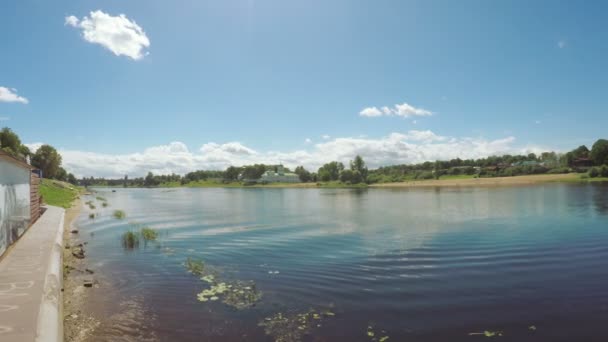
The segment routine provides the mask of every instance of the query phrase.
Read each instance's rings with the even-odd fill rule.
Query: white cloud
[[[433,115],[433,112],[422,108],[417,108],[407,103],[403,103],[401,104],[397,104],[391,107],[384,106],[380,108],[374,107],[367,107],[360,111],[359,115],[367,117],[392,116],[398,116],[406,118],[414,116],[429,116]]]
[[[150,46],[150,41],[141,27],[124,15],[112,16],[99,10],[90,12],[90,17],[85,16],[81,20],[74,16],[69,16],[65,18],[65,25],[71,26],[77,28],[82,29],[83,38],[88,42],[101,45],[113,52],[117,56],[123,55],[136,60],[143,58],[147,53],[143,52]]]
[[[29,102],[27,98],[16,95],[17,91],[15,88],[9,88],[0,86],[0,102],[15,102],[24,104],[28,104]]]
[[[384,137],[376,138],[354,137],[336,138],[312,145],[308,148],[290,151],[257,151],[238,142],[231,142],[220,144],[211,142],[203,145],[197,150],[191,151],[185,144],[178,142],[147,148],[143,152],[115,155],[63,149],[58,149],[62,155],[65,168],[79,177],[85,176],[122,177],[127,174],[131,177],[143,176],[149,171],[158,174],[176,173],[181,174],[200,169],[224,169],[231,165],[241,165],[257,163],[275,164],[280,163],[292,168],[302,165],[311,170],[315,170],[323,164],[335,160],[346,164],[356,155],[361,155],[371,168],[386,165],[416,163],[457,158],[468,159],[508,153],[539,153],[546,150],[531,146],[516,148],[514,137],[493,140],[466,137],[460,138],[437,135],[431,131],[409,131],[404,133],[392,133]],[[42,143],[27,144],[34,151]]]
[[[369,108],[364,108],[360,113],[361,116],[372,117],[382,116],[383,114],[384,113],[377,108],[375,107],[367,107]]]
[[[560,49],[562,49],[566,47],[567,46],[567,42],[564,40],[559,40],[557,44]]]
[[[332,137],[326,134],[324,135],[322,135],[322,139],[327,140],[331,138]]]
[[[309,138],[306,138],[305,141],[306,144],[309,144],[313,141]]]

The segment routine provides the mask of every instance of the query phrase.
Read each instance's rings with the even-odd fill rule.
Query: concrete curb
[[[63,285],[62,263],[63,259],[63,237],[65,214],[65,210],[62,209],[60,222],[60,226],[56,234],[55,238],[49,259],[49,263],[43,287],[43,292],[37,324],[36,339],[37,342],[63,342],[63,299],[62,295]]]

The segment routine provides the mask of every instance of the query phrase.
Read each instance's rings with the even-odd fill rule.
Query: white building
[[[279,166],[276,171],[266,171],[257,182],[264,183],[280,182],[285,183],[296,183],[300,182],[299,176],[297,174],[289,172],[285,172],[283,166]]]
[[[2,255],[6,249],[20,237],[30,225],[32,220],[31,201],[31,166],[14,158],[0,150],[0,255]]]

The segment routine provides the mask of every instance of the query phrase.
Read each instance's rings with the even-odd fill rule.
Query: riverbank
[[[554,182],[586,182],[590,179],[582,179],[580,174],[570,173],[568,174],[554,174],[528,175],[505,177],[477,178],[447,179],[431,180],[418,180],[402,182],[374,184],[370,187],[387,188],[431,187],[457,187],[494,186],[515,186],[530,185]]]
[[[88,261],[84,257],[86,241],[82,241],[78,229],[74,224],[75,221],[82,212],[83,206],[81,199],[77,199],[72,203],[71,207],[66,210],[66,214],[63,234],[64,244],[63,265],[64,297],[64,315],[63,319],[64,329],[64,340],[67,342],[78,342],[85,341],[93,332],[99,323],[95,318],[85,313],[84,306],[87,300],[88,294],[87,288],[93,285],[92,271],[90,269]]]
[[[479,186],[512,186],[531,185],[552,182],[577,183],[600,182],[608,182],[608,178],[604,177],[591,178],[585,177],[585,174],[570,173],[568,174],[550,174],[528,175],[505,177],[488,177],[476,178],[472,176],[444,176],[438,180],[432,179],[420,179],[397,182],[365,184],[366,183],[354,184],[349,184],[338,182],[279,183],[259,184],[246,185],[240,182],[232,182],[226,183],[219,181],[200,181],[183,184],[176,182],[163,183],[150,188],[398,188],[421,187],[456,187]],[[119,189],[123,187],[95,186],[94,187]],[[127,188],[149,188],[147,187],[130,187]]]

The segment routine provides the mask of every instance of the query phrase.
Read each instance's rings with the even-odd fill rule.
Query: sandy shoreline
[[[92,276],[88,271],[88,264],[86,260],[75,257],[73,253],[77,254],[80,249],[85,249],[85,244],[80,238],[78,233],[75,234],[71,232],[78,229],[73,224],[82,211],[83,205],[81,199],[76,199],[72,206],[66,210],[64,228],[64,234],[63,275],[64,289],[63,298],[64,332],[64,341],[85,341],[99,324],[97,320],[84,312],[83,306],[86,302],[89,289],[84,286],[85,281],[90,281]]]
[[[571,182],[579,179],[580,175],[572,173],[570,174],[555,174],[529,175],[506,177],[479,178],[457,179],[431,180],[426,180],[401,182],[376,184],[370,185],[370,187],[379,188],[430,187],[457,187],[494,186],[514,186],[540,184],[550,182]]]

